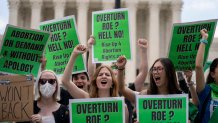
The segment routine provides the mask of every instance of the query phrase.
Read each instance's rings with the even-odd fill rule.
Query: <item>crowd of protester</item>
[[[42,58],[41,63],[42,70],[35,82],[35,90],[34,113],[31,117],[31,122],[52,123],[66,123],[70,122],[69,117],[69,99],[90,98],[117,97],[124,96],[126,104],[125,107],[125,123],[134,123],[138,122],[136,119],[136,95],[158,95],[181,94],[188,93],[190,98],[189,103],[189,122],[204,123],[217,121],[218,115],[218,109],[214,107],[218,106],[218,58],[214,59],[210,67],[210,71],[205,83],[203,64],[205,49],[206,44],[207,45],[208,34],[206,29],[202,29],[200,32],[202,37],[196,58],[196,66],[195,70],[196,74],[196,82],[192,81],[192,70],[188,70],[183,72],[178,72],[176,71],[172,62],[169,58],[158,58],[153,64],[149,70],[148,69],[147,48],[149,47],[147,39],[139,39],[137,42],[140,52],[140,65],[139,73],[130,87],[125,86],[128,80],[125,79],[125,70],[129,70],[125,66],[127,62],[125,56],[119,56],[115,64],[108,66],[103,64],[96,68],[96,64],[92,63],[92,46],[95,42],[94,36],[90,36],[87,46],[80,44],[77,45],[72,52],[61,79],[57,77],[53,71],[48,70],[44,70],[48,59]],[[89,51],[88,63],[87,68],[88,68],[87,72],[72,74],[73,67],[76,59],[80,54],[83,54]],[[149,84],[147,88],[143,86],[147,76],[149,77]],[[195,89],[195,82],[197,87]]]

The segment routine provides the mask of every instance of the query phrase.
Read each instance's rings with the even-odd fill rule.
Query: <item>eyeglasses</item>
[[[46,82],[47,82],[52,85],[55,83],[56,83],[56,79],[39,79],[39,83],[42,85],[46,84]]]
[[[164,68],[162,67],[154,67],[153,69],[152,67],[152,71],[151,69],[152,73],[157,73],[155,72],[160,73],[162,72]]]

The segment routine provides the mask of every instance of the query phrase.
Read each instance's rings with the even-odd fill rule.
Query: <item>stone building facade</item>
[[[132,46],[133,60],[127,63],[126,80],[133,82],[135,78],[139,63],[140,59],[138,55],[138,49],[136,45],[137,38],[145,38],[149,40],[148,59],[149,67],[157,58],[166,56],[168,51],[168,47],[172,25],[174,23],[181,22],[181,12],[183,1],[181,0],[121,0],[121,8],[129,8],[131,38]],[[81,43],[85,44],[90,34],[91,36],[92,14],[90,14],[94,11],[110,9],[114,9],[115,0],[8,0],[9,10],[9,23],[15,25],[22,27],[37,29],[39,28],[39,23],[43,21],[60,18],[71,15],[75,15],[79,34],[80,39]]]

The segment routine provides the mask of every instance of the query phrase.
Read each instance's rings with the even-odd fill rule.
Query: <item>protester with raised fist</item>
[[[181,94],[181,90],[179,88],[177,80],[175,71],[174,66],[170,59],[166,58],[160,58],[156,60],[152,66],[149,73],[150,83],[148,90],[143,90],[139,93],[142,94],[146,95],[148,94],[152,95],[161,94],[163,95],[168,94]],[[119,85],[120,92],[133,103],[135,103],[136,99],[135,96],[135,92],[131,90],[124,86],[125,85],[123,71],[119,70],[121,71],[118,71],[118,81],[120,82]],[[126,62],[122,62],[124,63],[117,64],[118,67],[124,68]]]
[[[118,97],[118,83],[111,68],[109,66],[103,65],[97,68],[94,74],[90,83],[90,87],[89,92],[85,92],[85,91],[79,88],[72,82],[70,78],[73,67],[73,66],[78,55],[85,53],[87,49],[84,45],[80,45],[79,43],[74,49],[74,51],[73,51],[66,67],[62,78],[62,81],[64,85],[72,96],[75,98],[92,98],[111,97]],[[128,111],[126,107],[126,121],[128,121]]]
[[[213,123],[218,122],[218,107],[217,109],[218,103],[218,58],[214,59],[210,67],[209,73],[207,77],[206,84],[205,81],[203,68],[203,64],[204,58],[205,48],[208,43],[207,38],[208,40],[208,34],[206,29],[203,29],[200,31],[202,38],[200,41],[200,45],[197,53],[196,60],[196,69],[195,67],[196,73],[196,91],[197,91],[200,102],[199,105],[199,113],[197,118],[198,118],[196,122],[209,123]]]

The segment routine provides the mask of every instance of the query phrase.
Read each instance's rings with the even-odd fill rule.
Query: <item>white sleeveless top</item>
[[[53,115],[49,115],[51,116],[42,116],[42,123],[55,123],[55,120]]]

